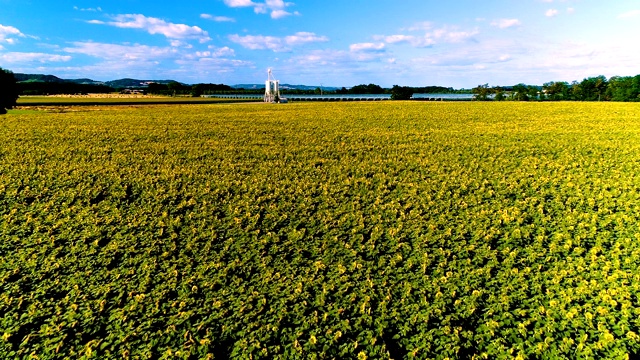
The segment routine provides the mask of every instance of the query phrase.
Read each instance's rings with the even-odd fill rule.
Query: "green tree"
[[[580,81],[580,86],[576,89],[578,98],[577,100],[588,101],[593,101],[608,100],[602,95],[606,95],[606,90],[608,83],[606,77],[601,75],[601,76],[585,78],[581,83]]]
[[[391,93],[391,100],[410,100],[413,95],[413,88],[410,87],[394,85],[392,88]]]
[[[492,89],[494,94],[495,94],[494,100],[497,101],[502,101],[506,100],[506,95],[504,89],[501,87],[497,86]]]
[[[555,101],[566,100],[570,99],[569,90],[569,84],[565,82],[548,82],[543,85],[543,90],[549,100]]]
[[[384,93],[384,89],[378,85],[374,84],[370,84],[366,85],[362,84],[361,85],[357,85],[353,87],[349,90],[349,93],[354,94],[382,94]]]
[[[625,77],[619,77],[617,76],[610,78],[605,94],[607,99],[614,101],[640,101],[640,75],[633,77],[629,76]]]
[[[10,109],[14,107],[19,96],[17,83],[15,78],[12,72],[4,69],[0,68],[0,114],[6,114],[8,109]]]
[[[522,83],[518,84],[513,87],[513,96],[515,100],[520,101],[529,101],[530,99],[530,90],[528,86]]]
[[[489,100],[489,96],[492,92],[492,90],[487,83],[483,85],[479,85],[471,90],[474,95],[474,99],[477,100],[481,101],[485,101]]]

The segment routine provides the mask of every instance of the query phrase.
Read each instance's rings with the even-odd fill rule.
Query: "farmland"
[[[611,103],[450,103],[386,102],[378,103],[213,104],[134,107],[88,107],[65,113],[20,111],[0,118],[0,358],[213,358],[585,358],[638,356],[640,347],[640,105]]]
[[[135,95],[105,94],[91,94],[87,95],[69,95],[47,96],[22,96],[17,100],[17,106],[95,106],[118,105],[152,105],[175,104],[200,104],[223,103],[255,102],[261,100],[251,99],[239,99],[227,98],[223,99],[194,97],[179,97],[157,96]]]

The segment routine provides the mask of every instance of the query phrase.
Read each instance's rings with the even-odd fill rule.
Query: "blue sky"
[[[292,0],[198,0],[194,1],[90,0],[0,0],[0,67],[16,72],[52,74],[64,78],[91,78],[97,80],[110,80],[128,77],[142,79],[173,79],[187,83],[261,83],[266,79],[267,69],[272,68],[275,76],[283,83],[334,86],[351,86],[365,83],[418,86],[438,85],[466,88],[486,83],[491,85],[540,84],[549,81],[571,81],[599,75],[640,75],[640,1],[636,0],[467,0],[445,1],[415,0]]]

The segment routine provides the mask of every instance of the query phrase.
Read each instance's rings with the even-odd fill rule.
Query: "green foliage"
[[[471,90],[474,95],[474,100],[482,101],[486,101],[489,100],[489,96],[492,94],[493,90],[494,89],[490,88],[488,84],[483,84],[485,85],[479,85]]]
[[[12,72],[4,69],[0,68],[0,114],[6,114],[6,110],[13,108],[16,104],[18,97],[18,90],[15,78]]]
[[[6,118],[0,131],[0,287],[0,358],[218,358],[222,359],[391,358],[632,358],[640,353],[640,201],[640,109],[632,103],[369,103],[294,104],[283,108],[261,105],[82,108],[72,112],[15,114]]]
[[[511,99],[518,101],[545,100],[543,91],[545,87],[540,87],[521,83],[512,87],[512,90],[510,95]]]
[[[353,94],[382,94],[385,92],[383,88],[378,85],[372,84],[364,85],[363,83],[362,85],[358,85],[354,86],[348,90],[348,93]]]
[[[403,87],[396,85],[395,84],[392,88],[391,93],[391,100],[410,100],[413,94],[413,88],[409,87]]]
[[[607,98],[613,101],[640,101],[640,75],[633,77],[612,77],[609,82],[606,92]]]
[[[564,82],[548,82],[543,85],[543,90],[546,95],[548,100],[556,101],[565,100],[569,100],[571,99],[569,91],[570,88],[568,83]]]

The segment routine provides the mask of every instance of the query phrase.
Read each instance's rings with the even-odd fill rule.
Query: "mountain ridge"
[[[177,82],[186,85],[196,85],[194,84],[188,84],[169,79],[165,80],[144,80],[129,78],[124,78],[115,80],[103,81],[98,81],[87,78],[73,79],[65,79],[49,74],[36,74],[14,73],[17,82],[28,82],[69,83],[92,85],[105,85],[114,88],[144,88],[150,83],[168,84],[173,82]],[[310,90],[314,90],[320,86],[281,84],[281,89]],[[229,86],[235,89],[264,89],[265,84],[238,84]],[[337,87],[321,87],[325,90],[330,91],[340,89]]]

